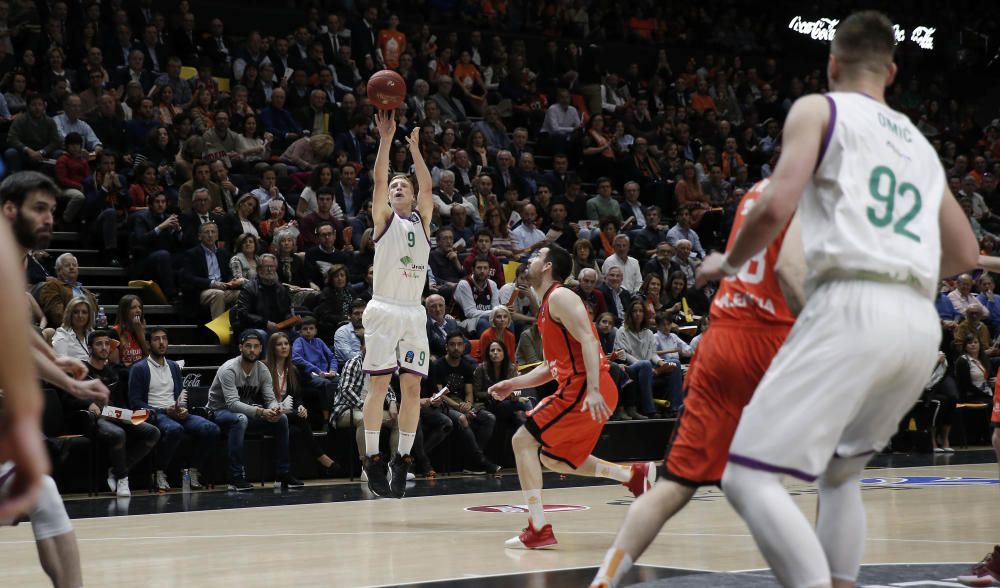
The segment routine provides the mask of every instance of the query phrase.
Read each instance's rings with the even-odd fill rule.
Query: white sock
[[[365,429],[364,434],[365,434],[366,456],[370,457],[379,453],[380,430],[374,430],[374,431]]]
[[[616,588],[623,577],[632,566],[633,562],[632,558],[621,549],[614,547],[608,550],[594,580],[594,584],[600,581],[607,581],[610,588]]]
[[[535,529],[539,529],[546,524],[541,494],[541,490],[524,490],[523,494],[529,512],[529,516]]]
[[[415,437],[415,432],[405,432],[400,430],[398,434],[398,454],[401,456],[405,456],[410,454]]]
[[[597,477],[609,478],[624,483],[628,482],[632,476],[632,471],[630,466],[621,465],[604,461],[599,461],[596,466],[595,472]]]

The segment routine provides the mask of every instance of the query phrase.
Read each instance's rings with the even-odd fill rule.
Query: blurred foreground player
[[[700,268],[697,285],[737,273],[742,265],[773,241],[798,208],[807,272],[805,306],[742,415],[733,439],[722,485],[727,498],[745,521],[781,585],[802,588],[853,587],[863,555],[866,521],[859,480],[866,462],[887,443],[922,391],[936,358],[941,338],[940,320],[933,304],[940,275],[952,275],[975,267],[979,247],[965,216],[947,186],[938,155],[907,116],[885,105],[885,89],[896,78],[894,26],[881,12],[865,11],[852,14],[838,25],[827,66],[830,94],[805,96],[794,103],[784,124],[781,159],[727,254],[708,256]],[[819,506],[815,530],[782,485],[786,474],[818,485]]]
[[[622,483],[637,497],[649,490],[655,478],[655,466],[651,461],[628,466],[611,463],[590,455],[605,423],[617,404],[617,388],[609,373],[609,364],[600,347],[595,327],[578,295],[561,284],[572,271],[572,257],[567,251],[554,245],[539,250],[531,259],[528,274],[532,287],[543,296],[537,319],[545,360],[529,373],[491,385],[489,393],[498,400],[503,400],[516,390],[536,387],[555,379],[559,386],[558,391],[542,400],[529,414],[527,422],[517,430],[512,441],[519,478],[529,513],[528,525],[520,535],[506,541],[505,548],[534,549],[554,546],[557,542],[550,525],[545,523],[544,508],[541,496],[543,466],[560,473],[613,479]]]
[[[798,221],[794,218],[789,225],[764,251],[745,263],[738,274],[723,280],[710,309],[711,329],[703,336],[686,378],[687,393],[665,464],[665,479],[658,480],[654,488],[632,504],[621,529],[592,584],[592,588],[615,588],[633,563],[652,542],[664,524],[687,504],[700,486],[719,485],[727,462],[729,446],[743,410],[795,321],[794,315],[803,305],[802,283],[805,272]],[[728,242],[733,243],[743,221],[767,183],[766,179],[754,186],[740,202]]]
[[[87,371],[81,362],[56,356],[41,338],[31,332],[25,306],[13,303],[0,316],[0,330],[9,346],[0,357],[0,388],[3,392],[3,404],[0,408],[0,525],[18,524],[24,515],[31,521],[41,564],[55,587],[82,587],[82,576],[75,534],[53,479],[44,473],[48,466],[40,425],[42,398],[38,382],[39,377],[79,397],[107,401],[108,391],[99,381],[83,382],[67,376],[66,369],[77,378],[85,378]],[[0,207],[16,238],[15,242],[6,223],[0,224],[0,300],[15,301],[21,299],[25,288],[23,268],[15,252],[25,255],[28,249],[47,247],[51,235],[58,188],[49,178],[34,172],[11,174],[0,186]]]

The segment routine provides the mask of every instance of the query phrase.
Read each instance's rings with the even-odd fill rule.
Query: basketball
[[[372,75],[367,84],[367,94],[373,105],[379,110],[394,110],[402,104],[406,96],[406,85],[404,80],[397,72],[390,70],[381,70]]]

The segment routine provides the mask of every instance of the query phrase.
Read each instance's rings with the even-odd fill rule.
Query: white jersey
[[[808,269],[806,288],[810,293],[826,281],[842,277],[909,284],[931,298],[936,294],[941,255],[939,213],[946,182],[939,159],[929,143],[906,116],[861,93],[837,92],[825,95],[831,107],[830,121],[820,154],[819,165],[804,192],[800,208],[803,242]]]
[[[375,241],[373,288],[373,297],[389,302],[402,305],[419,305],[426,281],[430,244],[419,213],[413,212],[409,218],[401,218],[394,211],[383,232]]]

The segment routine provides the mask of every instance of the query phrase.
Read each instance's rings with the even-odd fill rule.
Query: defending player
[[[697,278],[698,285],[736,273],[747,260],[767,246],[799,207],[803,244],[808,270],[805,305],[783,348],[779,351],[742,416],[734,436],[722,485],[727,497],[748,524],[759,547],[782,585],[797,587],[854,586],[865,544],[865,517],[859,482],[864,465],[895,433],[899,420],[918,398],[937,355],[942,330],[933,303],[939,275],[953,275],[976,265],[977,243],[959,205],[947,187],[937,154],[907,117],[885,105],[884,90],[895,78],[893,25],[882,13],[866,11],[853,14],[840,24],[831,46],[827,72],[831,94],[806,96],[795,103],[784,125],[782,154],[773,176],[745,221],[729,253],[707,257]],[[815,531],[781,484],[784,474],[818,483],[819,509]]]
[[[433,209],[432,180],[419,148],[419,127],[415,127],[407,140],[416,172],[416,187],[408,175],[398,174],[389,179],[389,153],[396,130],[394,112],[379,111],[375,117],[380,139],[374,170],[374,187],[372,207],[375,240],[373,298],[364,311],[366,351],[362,368],[370,375],[370,389],[364,403],[366,457],[363,462],[370,489],[376,496],[402,498],[405,490],[406,474],[412,462],[410,453],[419,419],[420,380],[427,375],[430,355],[426,333],[426,312],[420,303],[425,282],[430,249],[429,230]],[[383,416],[383,404],[391,377],[399,369],[402,395],[399,414],[398,451],[387,468],[379,452],[379,438]]]
[[[531,412],[525,425],[519,428],[512,440],[519,479],[529,512],[528,525],[520,535],[506,541],[505,548],[530,549],[550,547],[557,543],[550,524],[546,524],[542,499],[542,465],[559,473],[614,479],[622,483],[637,497],[650,488],[655,478],[655,465],[648,462],[626,466],[607,462],[591,455],[604,424],[618,402],[617,389],[610,375],[608,362],[600,348],[595,327],[578,295],[560,284],[572,270],[572,258],[568,252],[556,246],[539,249],[531,259],[528,274],[532,287],[543,296],[537,319],[545,361],[528,373],[493,385],[488,392],[500,401],[518,389],[535,387],[554,379],[559,383],[558,391],[542,400]]]
[[[991,419],[991,425],[992,433],[991,442],[997,457],[998,465],[1000,465],[1000,382],[995,386]],[[978,265],[982,268],[990,272],[1000,272],[1000,257],[980,255]],[[998,559],[997,566],[1000,567],[1000,559]],[[996,581],[1000,582],[1000,578]]]
[[[744,264],[738,275],[724,279],[710,309],[711,328],[703,338],[686,377],[687,394],[665,465],[665,477],[631,506],[620,531],[592,583],[592,588],[614,588],[668,520],[686,505],[700,486],[720,484],[731,440],[743,410],[795,321],[794,315],[804,303],[801,287],[805,272],[798,221],[793,219],[789,226],[762,252]],[[740,202],[729,240],[730,245],[768,180],[764,180],[754,186]]]

